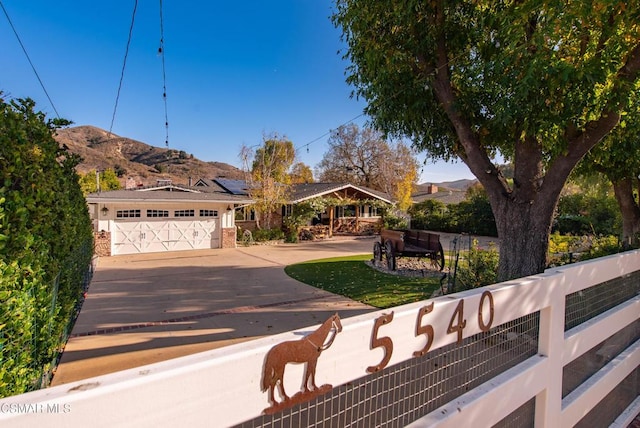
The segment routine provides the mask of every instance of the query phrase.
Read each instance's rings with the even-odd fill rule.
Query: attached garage
[[[114,220],[112,238],[114,242],[113,255],[200,249],[220,248],[221,244],[220,233],[220,219],[210,219],[208,220],[162,220],[142,221],[120,220]]]
[[[96,241],[100,241],[105,255],[118,255],[204,249],[235,247],[236,239],[235,208],[253,202],[246,197],[230,194],[222,189],[200,188],[191,188],[173,185],[131,190],[123,190],[94,193],[87,197],[96,235]]]

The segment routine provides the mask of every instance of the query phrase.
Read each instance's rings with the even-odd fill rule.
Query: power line
[[[128,56],[129,48],[132,37],[133,27],[134,29],[135,18],[138,2],[139,1],[135,0],[132,16],[124,58],[122,67],[121,72],[120,79],[117,91],[113,113],[108,135],[108,139],[111,136],[116,114],[119,98],[124,76],[125,69]]]
[[[294,149],[297,151],[305,147],[306,147],[308,152],[308,150],[309,146],[314,143],[329,135],[330,135],[333,130],[333,129],[330,129],[330,130],[320,136],[305,144],[297,147]],[[365,115],[365,113],[362,113],[343,123],[336,128],[333,128],[335,129],[340,128],[338,127],[344,126]]]
[[[61,118],[57,110],[36,69],[28,54],[26,49],[19,36],[17,31],[12,22],[1,0],[0,5],[22,49],[39,83],[42,88],[58,119]]]
[[[157,52],[161,55],[162,63],[163,92],[164,107],[165,119],[165,130],[166,132],[165,143],[168,148],[169,143],[169,124],[168,120],[167,97],[166,85],[165,58],[164,39],[163,16],[163,9],[162,0],[160,0],[160,31],[161,35],[160,42],[160,46]]]

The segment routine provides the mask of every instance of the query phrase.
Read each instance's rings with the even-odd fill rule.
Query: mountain
[[[83,174],[93,170],[103,171],[110,168],[114,170],[119,175],[123,188],[128,179],[138,185],[155,185],[157,181],[170,179],[175,184],[188,184],[190,179],[222,177],[237,179],[243,179],[245,174],[239,169],[226,163],[201,161],[191,154],[173,149],[155,147],[139,141],[109,133],[102,129],[92,126],[79,126],[58,130],[55,137],[60,145],[66,145],[69,151],[82,157],[83,161],[76,168],[78,172]]]
[[[415,193],[424,193],[428,192],[428,187],[431,185],[436,185],[440,191],[465,191],[471,186],[478,181],[474,179],[459,179],[461,180],[443,182],[437,183],[429,183],[417,184]]]

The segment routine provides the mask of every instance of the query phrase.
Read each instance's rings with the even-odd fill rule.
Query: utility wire
[[[160,0],[160,31],[161,35],[160,42],[160,46],[157,52],[161,55],[162,63],[163,92],[164,107],[165,119],[165,128],[166,134],[165,139],[165,143],[168,148],[169,144],[169,125],[168,118],[167,99],[165,58],[164,39],[163,16],[163,9],[162,0]]]
[[[306,147],[307,153],[309,150],[309,146],[314,143],[331,134],[331,132],[334,130],[332,129],[327,132],[311,141],[295,148],[296,151]],[[463,56],[463,54],[460,54],[450,60],[448,60],[445,64],[438,66],[434,68],[434,73],[445,67],[447,67],[452,63],[459,58]],[[343,123],[334,129],[344,126],[365,115],[365,113],[361,113],[355,117]],[[396,99],[403,91],[397,92],[391,97]]]
[[[295,150],[297,151],[305,147],[306,147],[308,152],[308,150],[309,146],[314,143],[329,135],[330,135],[333,130],[333,129],[330,129],[329,131],[309,142],[303,145],[296,147]],[[338,127],[344,126],[365,115],[365,113],[362,113],[343,123],[336,128],[333,128],[335,129],[340,128]]]
[[[110,139],[118,105],[119,98],[124,76],[129,49],[130,44],[132,37],[133,27],[134,29],[135,18],[138,2],[139,1],[135,0],[132,16],[126,47],[118,88],[111,122],[107,139]]]
[[[0,2],[0,6],[2,9],[24,53],[39,83],[42,88],[58,119],[61,118],[57,110],[36,69],[28,54],[26,49],[19,36],[17,31],[12,22],[1,0]]]

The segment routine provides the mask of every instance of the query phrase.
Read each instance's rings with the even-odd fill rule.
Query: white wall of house
[[[196,249],[221,248],[222,229],[235,227],[234,213],[232,204],[192,201],[194,202],[114,202],[91,204],[90,210],[96,232],[111,232],[111,255],[153,252],[174,251]]]

